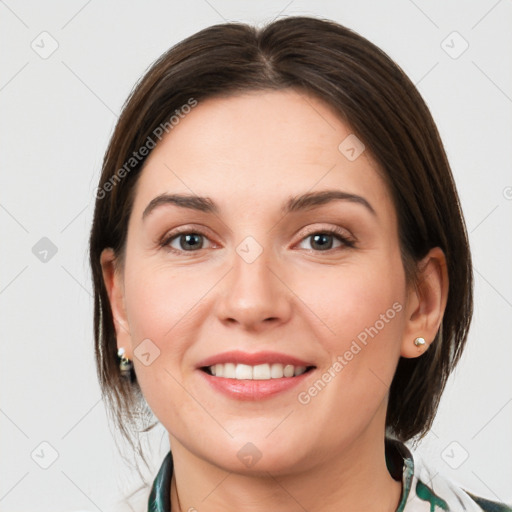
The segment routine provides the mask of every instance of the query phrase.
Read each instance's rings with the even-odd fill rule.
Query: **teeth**
[[[270,374],[271,378],[281,378],[284,376],[283,371],[283,366],[280,364],[273,364],[271,365]]]
[[[270,365],[268,364],[260,364],[262,365],[257,365],[252,368],[252,374],[253,372],[252,378],[255,380],[267,380],[271,378]]]
[[[279,363],[269,364],[262,364],[253,366],[242,364],[226,363],[224,364],[217,364],[209,367],[210,372],[213,376],[241,380],[266,380],[287,377],[298,376],[306,372],[306,366],[283,365]]]
[[[238,364],[235,368],[235,377],[237,380],[241,380],[252,379],[253,377],[253,369],[251,366],[242,364]]]
[[[291,365],[286,365],[283,370],[283,373],[285,377],[293,377],[294,373],[294,367]]]

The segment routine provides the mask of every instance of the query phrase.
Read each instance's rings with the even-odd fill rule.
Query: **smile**
[[[211,356],[197,363],[196,368],[203,381],[215,391],[235,400],[259,400],[266,399],[293,389],[303,383],[317,367],[310,359],[303,359],[287,354],[270,351],[249,352],[237,350],[232,350]]]
[[[238,364],[231,362],[226,363],[220,363],[210,366],[201,369],[213,377],[220,377],[239,380],[265,380],[287,378],[299,376],[313,368],[312,366],[308,367],[304,366],[297,366],[289,364],[284,365],[280,363],[274,363],[270,364],[266,363],[256,365]]]

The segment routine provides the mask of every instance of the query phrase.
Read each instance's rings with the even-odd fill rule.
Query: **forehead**
[[[202,101],[178,122],[149,155],[139,180],[134,209],[140,210],[158,194],[175,192],[208,196],[226,203],[237,201],[250,205],[275,204],[278,208],[286,197],[320,189],[340,189],[347,192],[362,195],[382,209],[391,208],[389,195],[376,163],[366,151],[354,158],[364,147],[352,132],[350,128],[332,108],[320,99],[295,90],[258,91],[222,98],[212,98]]]

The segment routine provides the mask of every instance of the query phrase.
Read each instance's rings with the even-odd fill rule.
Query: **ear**
[[[103,278],[109,299],[116,333],[117,347],[125,349],[125,356],[132,360],[132,345],[130,332],[126,314],[123,276],[114,252],[113,248],[107,248],[102,251],[100,258],[102,270]]]
[[[401,349],[401,356],[407,358],[414,358],[423,354],[434,340],[442,321],[447,301],[449,285],[448,274],[444,252],[438,247],[430,250],[428,254],[418,263],[418,278],[416,283],[410,285],[407,303],[405,310],[405,326]],[[414,342],[419,336],[427,342],[421,346],[416,346]]]

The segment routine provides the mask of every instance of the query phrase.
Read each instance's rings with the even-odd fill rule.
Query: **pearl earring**
[[[126,357],[125,356],[125,349],[122,347],[118,349],[118,353],[117,354],[120,359],[119,368],[120,368],[121,376],[124,378],[128,378],[130,377],[133,366],[132,362]]]
[[[414,341],[414,343],[417,347],[421,347],[426,344],[426,343],[425,339],[421,337],[417,337]]]

